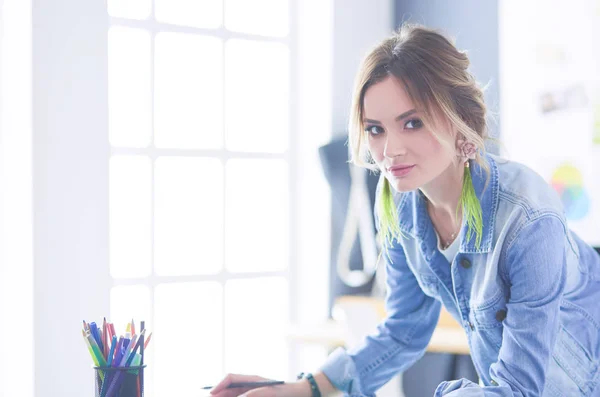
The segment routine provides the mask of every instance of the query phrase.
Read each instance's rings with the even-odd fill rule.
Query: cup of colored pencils
[[[118,336],[112,323],[107,322],[105,317],[101,327],[94,322],[88,323],[83,320],[83,338],[94,363],[95,377],[95,397],[144,397],[144,352],[150,342],[152,333],[147,334],[144,321],[140,321],[139,335],[136,331],[134,320],[127,325],[125,334]]]

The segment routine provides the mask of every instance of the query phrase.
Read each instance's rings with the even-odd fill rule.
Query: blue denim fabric
[[[459,250],[451,265],[437,249],[437,238],[426,209],[423,194],[418,190],[395,195],[402,235],[390,248],[391,261],[386,258],[387,288],[386,305],[388,316],[362,344],[349,350],[339,348],[331,354],[321,369],[334,385],[349,396],[371,396],[395,374],[404,370],[422,356],[436,325],[442,304],[463,327],[468,339],[472,357],[482,385],[464,379],[442,382],[435,391],[435,396],[600,396],[599,375],[600,351],[600,256],[568,228],[564,211],[558,195],[541,177],[526,166],[487,154],[485,158],[490,168],[490,177],[475,163],[470,168],[475,189],[483,209],[483,236],[481,246],[477,249],[474,236],[467,240],[466,226],[461,230]]]

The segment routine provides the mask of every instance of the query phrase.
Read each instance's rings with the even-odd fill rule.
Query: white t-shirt
[[[436,233],[438,244],[438,249],[446,258],[450,264],[454,261],[453,260],[457,253],[460,245],[460,236],[457,236],[451,244],[446,250],[442,249],[441,244],[439,237],[440,236]]]

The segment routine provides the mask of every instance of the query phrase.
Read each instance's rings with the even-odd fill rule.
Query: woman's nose
[[[386,140],[384,150],[384,156],[388,158],[392,158],[406,153],[406,148],[404,144],[400,138],[391,133],[386,135]]]

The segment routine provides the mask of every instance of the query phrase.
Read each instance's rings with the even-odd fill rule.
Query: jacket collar
[[[484,158],[489,167],[489,180],[485,169],[471,160],[470,171],[476,195],[480,202],[482,210],[482,217],[483,223],[481,245],[477,249],[475,233],[472,233],[471,238],[467,240],[468,227],[464,223],[459,236],[461,244],[458,252],[469,253],[485,253],[490,252],[492,243],[496,213],[498,205],[498,170],[496,162],[490,154],[486,154]],[[422,244],[422,249],[437,247],[437,238],[427,211],[423,193],[418,189],[410,192],[400,193],[401,197],[398,206],[398,215],[402,232],[417,238]]]

